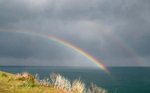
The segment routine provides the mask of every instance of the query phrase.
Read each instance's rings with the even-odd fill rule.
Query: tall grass
[[[3,74],[2,72],[1,77],[7,77],[7,76],[4,72]]]
[[[88,88],[86,88],[84,83],[80,80],[76,80],[72,81],[72,82],[63,76],[59,74],[53,73],[50,75],[50,79],[49,80],[51,81],[48,81],[49,82],[49,86],[54,86],[55,88],[62,89],[69,92],[76,93],[107,93],[107,91],[103,88],[99,87],[96,85],[92,83],[90,87]],[[44,79],[45,82],[47,82],[46,80]]]
[[[102,88],[97,86],[98,85],[92,84],[91,85],[89,88],[86,88],[84,83],[80,80],[77,80],[71,81],[63,76],[59,74],[53,73],[51,74],[49,78],[45,78],[41,80],[40,79],[38,74],[37,74],[34,76],[26,72],[20,74],[18,74],[16,79],[18,80],[27,81],[20,85],[22,87],[29,87],[40,86],[53,87],[59,89],[61,89],[67,92],[72,93],[107,93],[107,91],[106,90]]]
[[[71,82],[67,79],[61,75],[59,74],[54,73],[50,75],[51,83],[54,87],[62,89],[69,91],[71,91]]]
[[[80,80],[74,80],[72,84],[72,91],[75,93],[85,93],[86,89],[85,86],[84,82],[83,84]]]
[[[90,87],[89,89],[88,87],[87,93],[109,93],[103,88],[99,87],[96,85],[92,83]]]
[[[24,82],[23,83],[17,86],[22,87],[30,87],[31,88],[36,86],[35,81],[36,83],[36,80],[34,76],[26,72],[22,72],[24,73],[18,73],[16,76],[15,80],[19,80]]]

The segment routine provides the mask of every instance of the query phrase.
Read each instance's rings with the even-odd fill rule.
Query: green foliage
[[[1,77],[7,77],[7,74],[3,73],[2,72]]]
[[[17,76],[16,80],[25,81],[34,83],[35,81],[35,77],[32,75],[26,72],[24,72],[22,73],[17,75]]]
[[[36,86],[36,84],[32,82],[25,82],[20,85],[18,86],[21,87],[25,87],[32,88]]]

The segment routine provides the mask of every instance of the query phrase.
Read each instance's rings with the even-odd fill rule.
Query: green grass
[[[0,93],[68,93],[70,92],[66,92],[60,89],[57,89],[53,87],[50,87],[39,85],[35,82],[33,82],[26,80],[21,80],[17,79],[17,75],[12,74],[0,71]]]

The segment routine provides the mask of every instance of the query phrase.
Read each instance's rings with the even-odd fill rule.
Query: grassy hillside
[[[21,80],[17,79],[17,75],[12,74],[0,71],[0,93],[68,93],[70,92],[66,92],[61,89],[53,88],[55,87],[50,87],[46,86],[38,85],[38,82],[36,85],[36,82],[34,83],[30,81],[27,82],[26,80]],[[27,84],[28,82],[28,86]]]
[[[32,75],[28,73],[13,74],[5,72],[0,71],[0,93],[107,93],[107,91],[103,89],[96,86],[97,85],[91,85],[93,86],[89,89],[86,89],[84,83],[78,80],[73,81],[72,83],[68,80],[62,76],[58,74],[54,74],[50,76],[52,77],[43,80],[39,80],[38,77]]]

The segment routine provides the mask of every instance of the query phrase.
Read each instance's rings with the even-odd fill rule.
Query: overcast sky
[[[83,66],[94,67],[96,66],[85,57],[78,53],[72,50],[54,42],[42,37],[28,34],[18,33],[12,33],[9,31],[16,31],[25,32],[25,31],[38,33],[48,35],[53,35],[66,40],[75,45],[83,49],[87,52],[92,55],[103,63],[107,66],[150,66],[150,4],[150,0],[0,0],[0,65],[40,65],[63,66]]]

